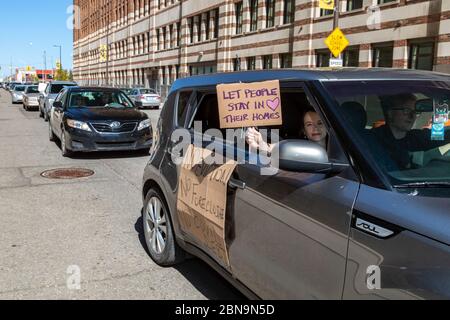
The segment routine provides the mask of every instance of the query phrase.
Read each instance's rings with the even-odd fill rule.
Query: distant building
[[[80,28],[74,31],[74,79],[81,84],[108,84],[118,86],[147,85],[160,90],[164,93],[175,79],[191,75],[221,71],[244,70],[297,67],[306,68],[328,66],[330,54],[324,43],[325,38],[331,33],[333,24],[332,12],[318,9],[318,1],[306,0],[142,0],[110,0],[106,1],[74,0],[74,4],[80,8]],[[351,43],[343,54],[344,66],[409,68],[450,72],[450,0],[341,0],[341,15],[339,25]],[[109,59],[105,58],[105,50],[109,52]]]
[[[36,76],[36,70],[33,70],[32,68],[26,67],[28,68],[22,68],[16,69],[16,75],[15,77],[17,82],[25,83],[26,82],[32,82],[35,80]]]
[[[46,81],[53,80],[54,78],[54,70],[36,70],[36,74],[40,82],[41,81]]]

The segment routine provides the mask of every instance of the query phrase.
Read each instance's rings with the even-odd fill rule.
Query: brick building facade
[[[308,68],[327,66],[330,55],[323,40],[332,32],[333,18],[331,13],[318,8],[318,1],[309,0],[74,0],[74,5],[79,8],[79,15],[74,32],[74,77],[80,84],[124,86],[143,85],[159,89],[164,93],[175,79],[190,75],[224,71],[297,67]],[[345,66],[412,68],[433,70],[450,73],[450,0],[340,0],[341,12],[339,26],[349,39],[351,44],[343,55]],[[101,59],[101,48],[109,47],[109,59]]]

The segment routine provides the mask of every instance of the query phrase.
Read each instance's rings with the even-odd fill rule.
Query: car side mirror
[[[415,107],[415,111],[423,113],[432,112],[434,112],[434,104],[433,99],[422,99],[417,101]]]
[[[61,111],[63,110],[63,106],[61,101],[57,101],[53,103],[53,108],[54,106],[55,110]]]
[[[278,156],[280,169],[288,171],[311,173],[322,173],[324,174],[341,172],[350,165],[341,163],[330,163],[327,152],[324,148],[317,143],[304,140],[285,140],[279,143],[278,148],[275,149],[271,157]]]

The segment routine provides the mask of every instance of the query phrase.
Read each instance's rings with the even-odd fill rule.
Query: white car
[[[150,108],[159,109],[161,104],[161,98],[159,94],[153,89],[138,88],[134,88],[129,95],[133,102],[138,102],[142,103],[142,107],[145,108],[149,107]]]
[[[24,109],[28,111],[32,108],[37,108],[39,107],[39,103],[38,99],[39,97],[39,93],[38,86],[33,85],[31,86],[27,86],[24,93],[23,98],[23,105]]]
[[[14,104],[23,102],[23,95],[26,88],[26,86],[24,85],[16,85],[13,91],[11,91],[12,103]]]

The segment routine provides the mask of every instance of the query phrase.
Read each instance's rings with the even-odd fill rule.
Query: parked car
[[[421,127],[433,114],[433,105],[447,108],[450,101],[450,77],[443,74],[406,70],[368,69],[345,69],[337,71],[318,71],[283,70],[206,75],[177,80],[171,88],[155,133],[154,149],[143,176],[143,227],[147,248],[153,260],[163,266],[171,266],[183,261],[186,252],[203,259],[247,296],[266,299],[450,299],[450,257],[450,136],[448,130],[441,139],[432,140],[432,132]],[[240,140],[228,139],[224,143],[237,155],[242,155],[243,162],[238,163],[229,180],[225,203],[218,212],[225,221],[224,231],[214,225],[208,228],[203,225],[195,206],[213,214],[215,209],[212,198],[203,198],[198,185],[202,179],[180,184],[181,162],[175,161],[180,140],[171,136],[175,130],[183,128],[192,135],[210,138],[204,131],[212,128],[221,133],[216,86],[220,84],[255,83],[269,80],[280,80],[283,126],[266,128],[279,130],[280,141],[272,155],[279,158],[279,170],[272,170],[270,175],[260,174],[270,165],[262,161],[253,161],[243,134],[237,134]],[[327,148],[306,140],[300,128],[304,127],[303,114],[314,109],[328,133]],[[193,193],[191,208],[180,210],[180,192]],[[396,140],[390,131],[394,126],[408,126],[403,139]],[[385,116],[393,126],[373,129],[372,124]],[[201,162],[194,166],[197,174],[212,169]],[[229,263],[217,251],[223,240]],[[225,156],[224,148],[214,148],[216,155]],[[195,121],[202,124],[201,131],[194,126]],[[402,164],[403,156],[410,164]],[[401,160],[395,153],[401,152]]]
[[[131,91],[128,95],[134,102],[138,102],[142,103],[142,107],[145,108],[159,109],[161,104],[161,98],[159,94],[153,89],[147,88],[135,88],[131,90]]]
[[[152,144],[152,131],[151,122],[147,115],[139,110],[123,92],[117,89],[105,88],[73,87],[66,87],[58,96],[51,109],[49,125],[49,137],[51,142],[58,138],[61,142],[61,148],[63,156],[69,156],[74,152],[112,151],[123,150],[140,150],[148,154],[150,148]]]
[[[26,87],[25,85],[14,85],[12,86],[13,90],[11,91],[12,103],[14,104],[23,102],[23,97]]]
[[[29,85],[31,86],[26,86],[23,97],[23,106],[26,111],[28,111],[32,108],[36,108],[36,110],[39,106],[38,97],[39,97],[39,93],[38,86],[34,85]]]
[[[15,86],[19,85],[23,85],[22,83],[16,82],[12,82],[8,87],[8,91],[13,92],[15,88]]]
[[[40,117],[43,117],[46,122],[49,118],[49,113],[52,105],[56,97],[59,93],[64,87],[70,87],[78,85],[74,82],[55,81],[47,84],[45,91],[40,94],[39,99],[39,109]]]

